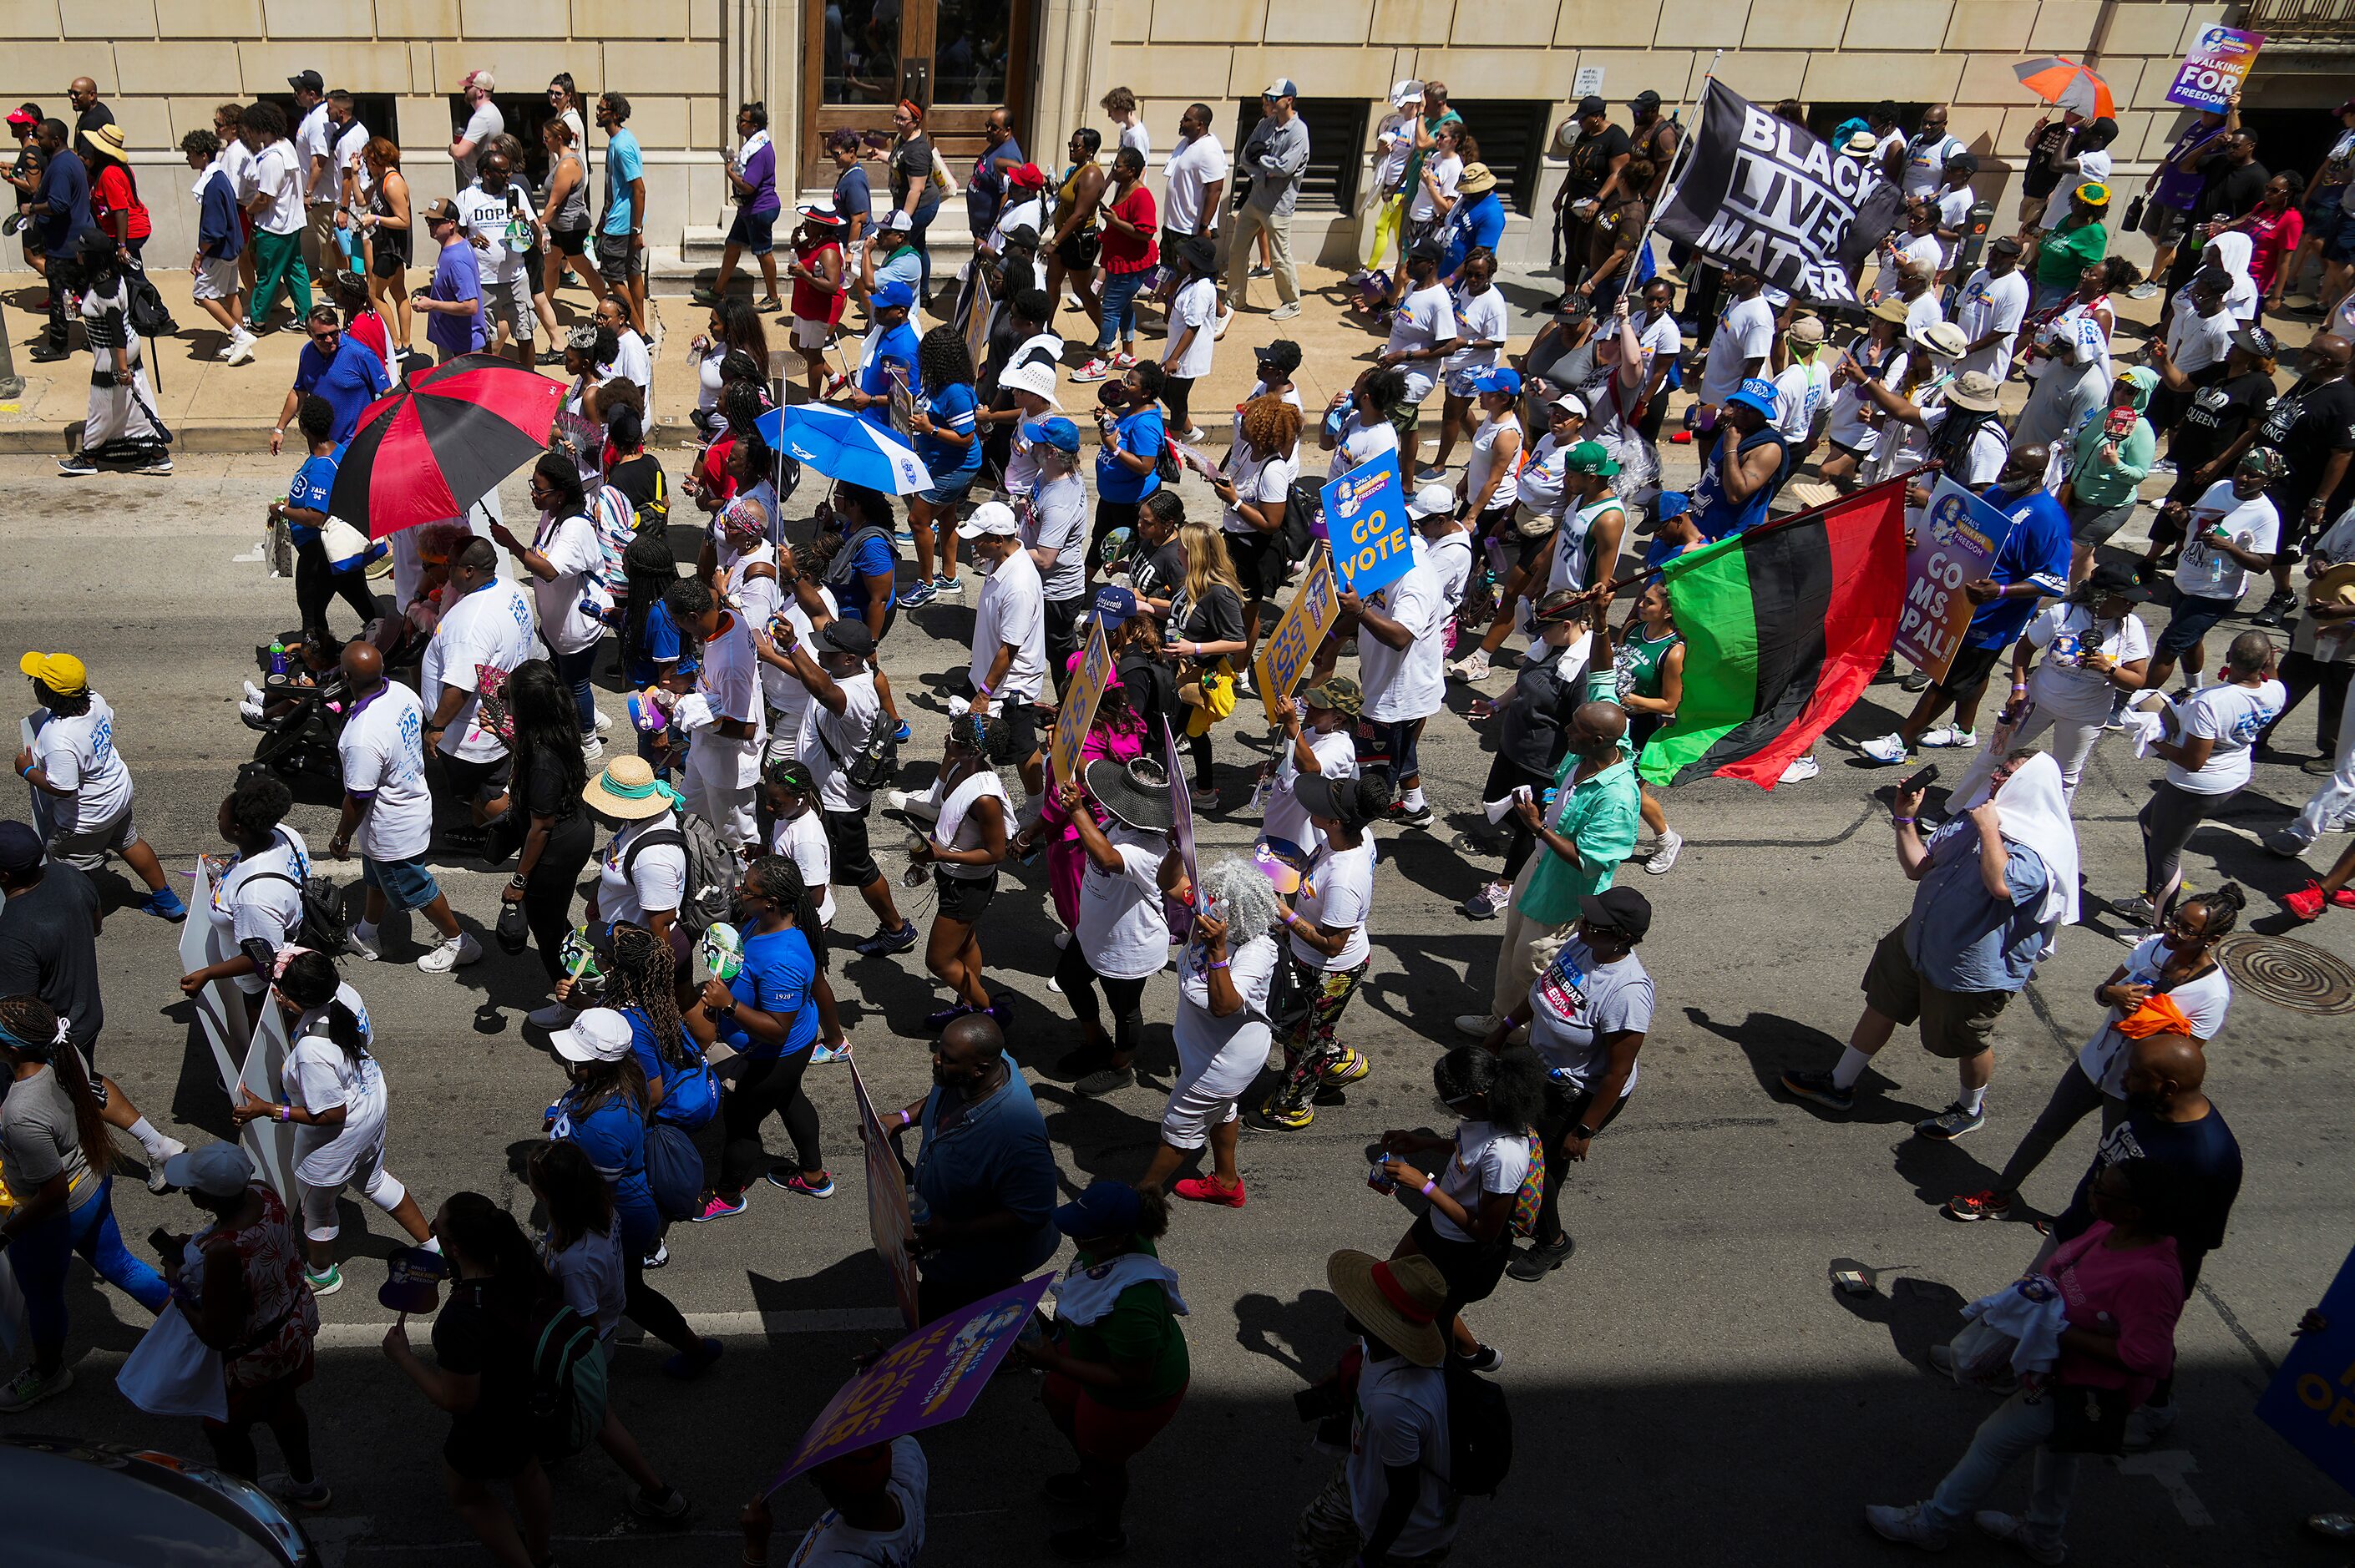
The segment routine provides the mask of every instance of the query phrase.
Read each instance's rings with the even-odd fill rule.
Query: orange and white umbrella
[[[2115,117],[2115,101],[2109,85],[2091,69],[2060,57],[2043,57],[2017,63],[2015,71],[2019,82],[2060,110],[2073,111],[2089,119]]]

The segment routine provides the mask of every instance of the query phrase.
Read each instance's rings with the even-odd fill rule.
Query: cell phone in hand
[[[1899,789],[1901,795],[1924,789],[1937,779],[1940,774],[1940,766],[1935,763],[1931,763],[1901,782]]]

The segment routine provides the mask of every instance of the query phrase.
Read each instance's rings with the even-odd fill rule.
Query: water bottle
[[[650,693],[634,694],[627,699],[628,713],[633,726],[644,734],[658,734],[667,726],[668,715],[657,698]]]
[[[1367,1183],[1373,1192],[1387,1196],[1395,1194],[1398,1183],[1388,1173],[1384,1164],[1375,1163],[1370,1167]]]
[[[284,678],[288,673],[288,651],[281,636],[274,635],[269,648],[270,673],[273,678]]]

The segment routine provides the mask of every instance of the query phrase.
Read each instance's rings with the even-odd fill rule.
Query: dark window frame
[[[1555,100],[1455,100],[1451,97],[1448,106],[1462,117],[1465,131],[1479,146],[1480,159],[1497,177],[1497,192],[1504,197],[1508,212],[1527,216],[1534,212],[1551,136]],[[1514,154],[1508,161],[1498,149]]]
[[[1310,99],[1295,101],[1295,112],[1309,125],[1310,156],[1296,206],[1300,211],[1352,213],[1364,175],[1364,154],[1369,130],[1370,102],[1365,100]],[[1243,143],[1261,118],[1258,98],[1238,101],[1232,123],[1233,145],[1239,154]],[[1243,178],[1237,177],[1233,203],[1241,206]]]

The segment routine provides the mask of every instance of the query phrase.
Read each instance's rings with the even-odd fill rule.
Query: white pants
[[[383,1168],[384,1143],[380,1136],[349,1166],[341,1181],[314,1184],[299,1171],[305,1238],[314,1242],[332,1242],[338,1236],[337,1200],[345,1190],[357,1186],[370,1202],[389,1214],[407,1197],[405,1186]]]
[[[1237,1101],[1266,1065],[1272,1039],[1271,1027],[1263,1022],[1241,1028],[1215,1055],[1203,1062],[1189,1061],[1182,1053],[1178,1071],[1161,1123],[1161,1139],[1174,1149],[1197,1150],[1205,1146],[1210,1126],[1237,1119]]]
[[[2105,729],[2100,722],[2085,722],[2064,717],[2041,705],[2033,704],[2008,735],[1999,730],[1975,762],[1984,761],[1990,772],[1995,761],[2029,744],[2050,729],[2052,733],[2051,753],[2061,770],[2064,797],[2073,803],[2084,766]]]
[[[2355,684],[2350,684],[2342,710],[2335,771],[2308,800],[2286,832],[2304,845],[2312,845],[2322,834],[2355,812]]]
[[[95,450],[112,441],[128,440],[160,442],[163,435],[146,411],[153,407],[153,395],[143,368],[133,371],[134,387],[123,386],[102,387],[92,385],[89,390],[82,440],[83,450]],[[101,350],[101,358],[112,357]]]
[[[730,845],[740,848],[755,841],[757,832],[753,801],[759,765],[759,743],[725,737],[713,729],[696,734],[688,749],[682,789],[687,810],[710,823]]]

